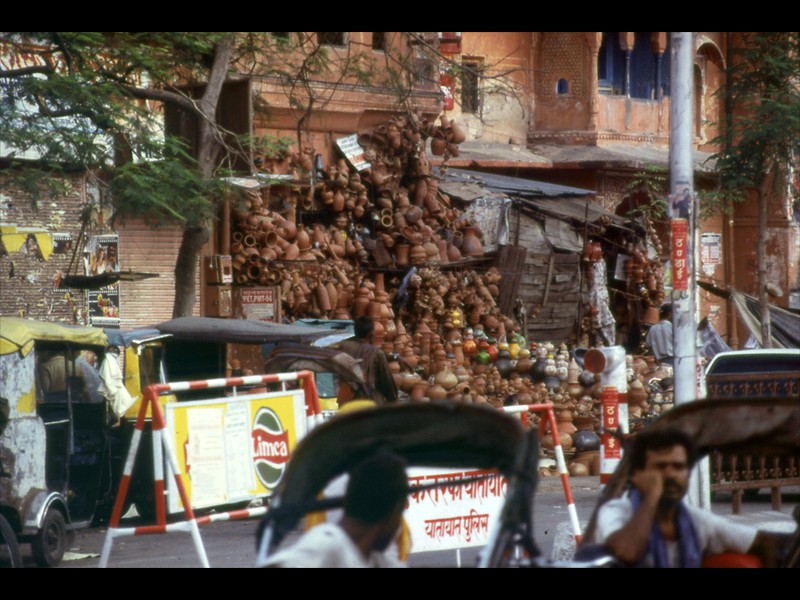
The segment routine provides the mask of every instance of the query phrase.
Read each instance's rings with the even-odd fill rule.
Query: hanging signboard
[[[171,436],[176,449],[180,475],[193,508],[206,508],[247,501],[271,495],[281,480],[291,454],[299,440],[307,433],[305,399],[302,389],[198,401],[167,404],[165,415],[167,434]],[[166,478],[168,496],[167,507],[171,513],[183,510],[173,478]]]
[[[408,499],[408,507],[404,514],[413,541],[412,552],[423,552],[437,550],[444,550],[486,545],[489,533],[499,519],[507,490],[507,479],[493,470],[460,470],[421,468],[411,468],[408,472],[410,486],[438,484],[435,488],[410,493]],[[475,481],[463,482],[474,478],[482,478]]]
[[[337,139],[335,143],[344,155],[347,161],[358,171],[362,171],[371,167],[371,165],[365,158],[364,150],[358,142],[358,135],[354,134],[349,136]]]

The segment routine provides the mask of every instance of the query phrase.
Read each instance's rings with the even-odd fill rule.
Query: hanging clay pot
[[[440,137],[436,137],[431,140],[431,153],[436,156],[443,156],[447,147],[447,140]]]

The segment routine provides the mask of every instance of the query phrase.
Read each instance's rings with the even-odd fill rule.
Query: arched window
[[[556,95],[564,95],[568,94],[569,89],[569,85],[567,79],[562,78],[557,81],[556,88]]]
[[[620,42],[620,32],[604,32],[598,56],[598,84],[600,93],[616,95],[629,95],[633,98],[655,100],[659,98],[659,86],[664,96],[669,96],[669,36],[667,36],[667,48],[661,56],[653,50],[653,32],[635,32],[633,49],[629,52],[630,62],[626,61],[627,52],[622,49]],[[626,89],[626,81],[629,77],[631,89]]]
[[[619,32],[604,32],[602,41],[598,57],[598,76],[600,93],[616,95],[621,95],[625,93],[625,55],[620,46],[619,37]]]

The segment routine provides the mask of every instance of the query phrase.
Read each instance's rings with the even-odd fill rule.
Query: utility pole
[[[697,346],[695,259],[695,221],[697,210],[693,186],[694,78],[694,44],[692,32],[672,32],[671,37],[671,58],[670,151],[670,193],[668,205],[671,227],[671,255],[673,275],[672,303],[673,309],[674,401],[677,405],[697,400],[698,392],[696,350]],[[707,467],[703,462],[694,471],[687,499],[693,505],[708,508],[709,502]]]

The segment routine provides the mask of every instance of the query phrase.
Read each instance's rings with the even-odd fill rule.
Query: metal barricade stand
[[[567,468],[563,449],[558,438],[558,429],[552,404],[528,404],[526,405],[515,405],[502,407],[506,413],[522,413],[523,419],[530,412],[545,413],[544,418],[540,419],[539,431],[540,439],[544,437],[546,430],[546,425],[549,423],[553,438],[556,461],[564,490],[567,508],[576,542],[581,543],[581,531],[576,509],[569,481],[569,474]]]
[[[158,399],[160,393],[216,388],[232,387],[236,397],[236,386],[281,383],[285,392],[285,382],[298,381],[302,383],[306,405],[306,418],[309,431],[323,420],[313,372],[309,371],[214,379],[151,385],[146,388],[128,452],[117,496],[101,554],[99,568],[107,567],[114,538],[138,535],[159,534],[180,531],[190,532],[202,567],[209,568],[209,564],[198,526],[215,521],[247,518],[260,515],[266,511],[265,507],[230,511],[208,516],[195,517],[190,501],[181,477],[175,449],[169,435],[165,433],[166,423]],[[151,407],[156,525],[120,528],[119,525],[145,423],[148,406]],[[163,462],[165,456],[181,499],[186,520],[167,525]]]

